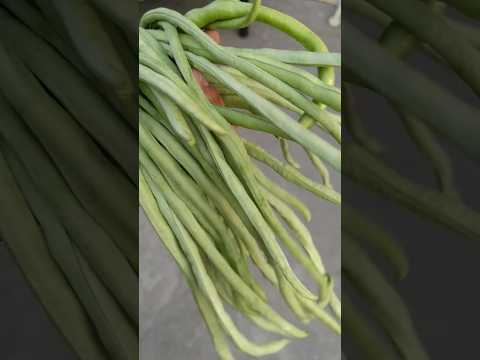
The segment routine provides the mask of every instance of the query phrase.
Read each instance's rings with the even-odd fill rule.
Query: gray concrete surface
[[[142,211],[140,213],[141,292],[140,296],[141,338],[141,360],[213,360],[217,358],[213,349],[209,336],[190,293],[175,264],[162,245]],[[340,234],[340,209],[286,183],[267,170],[267,174],[278,181],[308,204],[313,213],[313,219],[309,226],[327,268],[334,278],[337,291],[340,291],[340,273],[341,257]],[[340,29],[328,26],[328,19],[334,9],[317,1],[299,0],[264,0],[265,4],[292,15],[304,22],[323,38],[332,51],[340,51]],[[340,360],[340,337],[334,335],[318,322],[313,322],[309,327],[311,336],[304,340],[294,342],[281,353],[264,358],[282,360],[290,359],[303,360]],[[296,43],[282,34],[257,23],[251,27],[250,37],[244,39],[239,38],[234,31],[221,33],[223,42],[232,46],[253,47],[298,48]],[[164,6],[183,12],[188,9],[207,3],[206,1],[188,1],[162,0],[160,1],[145,1],[145,8]],[[233,317],[248,338],[260,342],[272,339],[271,335],[262,332],[237,315]],[[276,156],[280,156],[279,144],[270,137],[244,132],[245,136],[263,146]],[[303,170],[308,176],[316,177],[315,173],[300,149],[291,146],[303,166]],[[287,308],[271,290],[270,298],[275,308],[285,313],[289,313]],[[340,176],[332,171],[332,178],[335,188],[340,190]],[[246,360],[251,358],[235,351],[236,360]],[[304,275],[296,266],[297,273]]]

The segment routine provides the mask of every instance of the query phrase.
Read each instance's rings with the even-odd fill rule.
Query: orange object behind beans
[[[193,74],[196,80],[199,84],[210,102],[216,105],[223,106],[225,105],[223,100],[220,94],[216,88],[210,85],[201,72],[193,68]],[[220,40],[220,35],[218,31],[206,31],[206,34],[211,38],[217,43],[220,43],[221,39]]]

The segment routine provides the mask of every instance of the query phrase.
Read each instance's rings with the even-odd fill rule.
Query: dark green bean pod
[[[93,328],[83,307],[67,282],[62,272],[51,256],[43,234],[13,176],[2,152],[0,152],[0,187],[2,195],[2,201],[0,201],[0,236],[6,241],[9,248],[37,296],[49,315],[81,360],[108,360],[108,357]]]
[[[58,100],[88,132],[116,161],[133,182],[137,182],[137,166],[138,158],[135,151],[138,145],[134,132],[122,122],[118,114],[114,112],[105,100],[101,98],[87,81],[62,57],[40,39],[36,35],[0,9],[0,24],[7,34],[1,38],[7,47],[16,53],[55,96]]]
[[[342,30],[345,35],[343,43],[344,66],[363,82],[398,105],[409,109],[412,114],[417,116],[443,136],[449,139],[474,160],[480,161],[480,145],[476,135],[480,133],[480,113],[479,109],[467,104],[436,84],[425,76],[419,73],[386,52],[377,44],[344,21]]]
[[[467,39],[463,38],[441,15],[433,13],[427,4],[414,0],[404,0],[400,2],[393,0],[366,0],[391,16],[394,19],[400,23],[419,39],[427,43],[441,55],[452,67],[458,74],[472,89],[478,95],[480,95],[480,67],[476,64],[480,63],[480,54]]]
[[[28,126],[41,142],[84,207],[101,223],[122,249],[131,261],[138,263],[138,247],[135,240],[138,232],[135,222],[130,220],[136,216],[137,210],[136,205],[138,196],[135,187],[111,161],[103,154],[98,146],[71,116],[68,112],[57,103],[44,89],[41,84],[20,61],[16,61],[4,48],[0,46],[0,58],[4,65],[0,70],[0,78],[2,82],[11,84],[10,89],[1,88],[5,98],[20,115]]]
[[[454,7],[462,12],[466,15],[473,18],[478,19],[480,19],[480,2],[476,0],[444,0],[444,2]]]
[[[382,161],[355,144],[344,145],[343,151],[350,157],[348,162],[345,162],[343,172],[357,182],[376,192],[385,195],[389,198],[423,216],[435,222],[440,223],[459,233],[474,239],[480,239],[480,214],[458,201],[452,199],[437,191],[433,191],[423,186],[416,184],[401,176]]]
[[[2,0],[1,4],[16,17],[26,26],[27,26],[40,37],[56,49],[77,69],[84,75],[88,77],[88,73],[83,63],[79,59],[77,54],[73,47],[61,36],[59,35],[48,21],[36,7],[27,0]],[[4,35],[8,35],[5,31]]]
[[[371,262],[368,256],[358,244],[348,235],[342,233],[342,269],[355,286],[367,300],[373,313],[383,327],[387,332],[403,358],[421,360],[427,360],[429,358],[416,332],[410,315],[406,306],[400,297],[387,281],[383,275]]]
[[[73,0],[69,1],[57,0],[51,0],[51,4],[55,10],[76,50],[92,73],[108,88],[109,93],[114,94],[118,102],[119,110],[124,117],[135,130],[137,126],[136,107],[136,92],[127,72],[120,59],[116,50],[104,28],[101,19],[92,7],[89,1],[83,0]]]
[[[91,0],[91,3],[108,18],[116,24],[124,33],[134,50],[137,48],[137,38],[138,26],[137,19],[134,15],[139,13],[138,1],[134,0],[125,0],[113,2],[109,0]]]
[[[0,96],[0,110],[2,114],[0,118],[0,132],[2,139],[10,145],[18,155],[25,166],[28,173],[40,191],[48,200],[82,253],[106,286],[114,295],[133,321],[138,323],[138,279],[135,273],[111,238],[105,232],[85,211],[41,145],[28,130],[21,119],[9,108],[4,100]],[[133,263],[136,258],[130,259]]]
[[[85,258],[70,237],[67,231],[48,203],[35,186],[16,154],[6,144],[1,144],[5,156],[14,176],[26,199],[45,236],[45,241],[52,256],[55,260],[84,307],[99,336],[107,351],[113,359],[124,360],[133,360],[138,359],[138,343],[137,332],[132,324],[111,294],[98,278]]]

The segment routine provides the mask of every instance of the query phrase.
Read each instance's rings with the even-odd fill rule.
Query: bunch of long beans
[[[138,358],[138,298],[137,153],[137,110],[136,21],[137,5],[135,1],[123,1],[113,6],[107,1],[1,0],[0,5],[0,26],[2,30],[0,41],[0,227],[0,233],[48,314],[79,359],[92,360],[115,359],[133,360]]]
[[[479,19],[478,2],[465,0],[435,1],[344,0],[344,5],[353,12],[379,25],[383,31],[378,39],[372,39],[344,21],[344,77],[345,119],[352,141],[344,145],[347,156],[343,169],[345,174],[361,185],[386,197],[434,222],[465,236],[478,239],[480,214],[465,204],[456,188],[452,161],[441,143],[446,140],[454,145],[475,163],[479,161],[480,107],[479,95],[480,54],[478,47],[479,32],[478,27],[463,24],[449,17],[448,5],[452,5],[474,19]],[[346,315],[344,324],[367,359],[389,358],[424,359],[429,357],[416,332],[413,321],[401,297],[363,249],[367,246],[378,250],[396,270],[400,278],[404,277],[408,269],[407,256],[389,233],[351,209],[344,209],[342,243],[342,272],[350,279],[354,289],[371,305],[375,319],[382,327],[394,345],[385,343],[371,327],[369,322],[350,301],[344,301]],[[430,163],[437,180],[437,187],[433,189],[416,183],[392,168],[384,161],[381,141],[368,133],[354,104],[353,87],[363,87],[388,100],[403,123],[409,137]],[[437,83],[405,61],[418,51],[441,63],[448,72],[452,71],[471,88],[474,101],[466,101]]]
[[[153,9],[142,16],[139,34],[140,126],[140,202],[156,231],[185,276],[212,336],[215,347],[221,359],[232,359],[228,338],[243,352],[253,356],[261,356],[279,352],[293,338],[306,337],[307,333],[287,320],[270,306],[263,287],[251,272],[251,261],[266,279],[277,288],[298,319],[305,322],[318,318],[335,333],[340,333],[341,304],[310,233],[295,210],[308,221],[312,215],[300,200],[265,175],[254,160],[264,163],[288,181],[334,204],[340,204],[340,195],[332,188],[326,163],[337,171],[341,169],[338,145],[341,139],[340,122],[341,93],[334,86],[334,66],[340,66],[339,54],[329,54],[321,39],[295,19],[261,5],[259,1],[249,4],[231,0],[219,0],[201,9],[192,10],[185,16],[166,8]],[[305,45],[307,52],[269,49],[241,49],[222,46],[213,41],[202,29],[237,28],[248,26],[253,20],[262,21],[285,32]],[[242,335],[225,308],[228,303],[259,327],[282,338],[268,343],[258,344]],[[285,157],[285,162],[275,158],[260,146],[242,138],[233,126],[264,132],[279,138]],[[289,141],[302,146],[320,173],[322,181],[316,182],[302,174],[288,149]],[[306,269],[319,289],[310,290],[290,267],[284,248]],[[222,95],[222,100],[212,104],[197,80],[196,70]],[[296,65],[309,65],[319,68],[319,79]],[[325,141],[313,129],[321,131],[332,140]],[[297,120],[287,110],[297,115]]]

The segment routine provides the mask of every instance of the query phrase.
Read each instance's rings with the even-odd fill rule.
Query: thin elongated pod
[[[334,86],[334,67],[340,65],[339,54],[330,54],[323,40],[296,19],[254,1],[250,4],[234,0],[217,0],[203,8],[190,11],[184,16],[171,9],[159,8],[146,12],[140,22],[139,80],[141,93],[139,98],[140,142],[140,182],[142,206],[156,231],[184,274],[212,337],[220,359],[233,359],[226,337],[242,352],[255,356],[278,353],[294,339],[309,336],[306,332],[274,309],[261,280],[257,279],[253,266],[271,284],[297,320],[306,323],[316,320],[335,334],[341,334],[341,302],[335,291],[333,278],[326,269],[316,240],[295,210],[308,221],[315,216],[297,196],[267,176],[257,162],[263,162],[286,180],[337,207],[342,197],[333,189],[329,170],[341,172],[341,115],[341,91]],[[297,40],[307,50],[243,49],[220,45],[204,29],[233,29],[247,26],[256,21],[263,22]],[[255,326],[276,337],[260,345],[246,338],[225,311],[225,303]],[[277,159],[257,144],[247,140],[236,126],[278,137],[286,162]],[[320,182],[311,179],[303,173],[290,146],[297,143],[320,176]],[[318,78],[300,65],[313,66],[318,72]],[[311,279],[304,280],[298,267]]]

